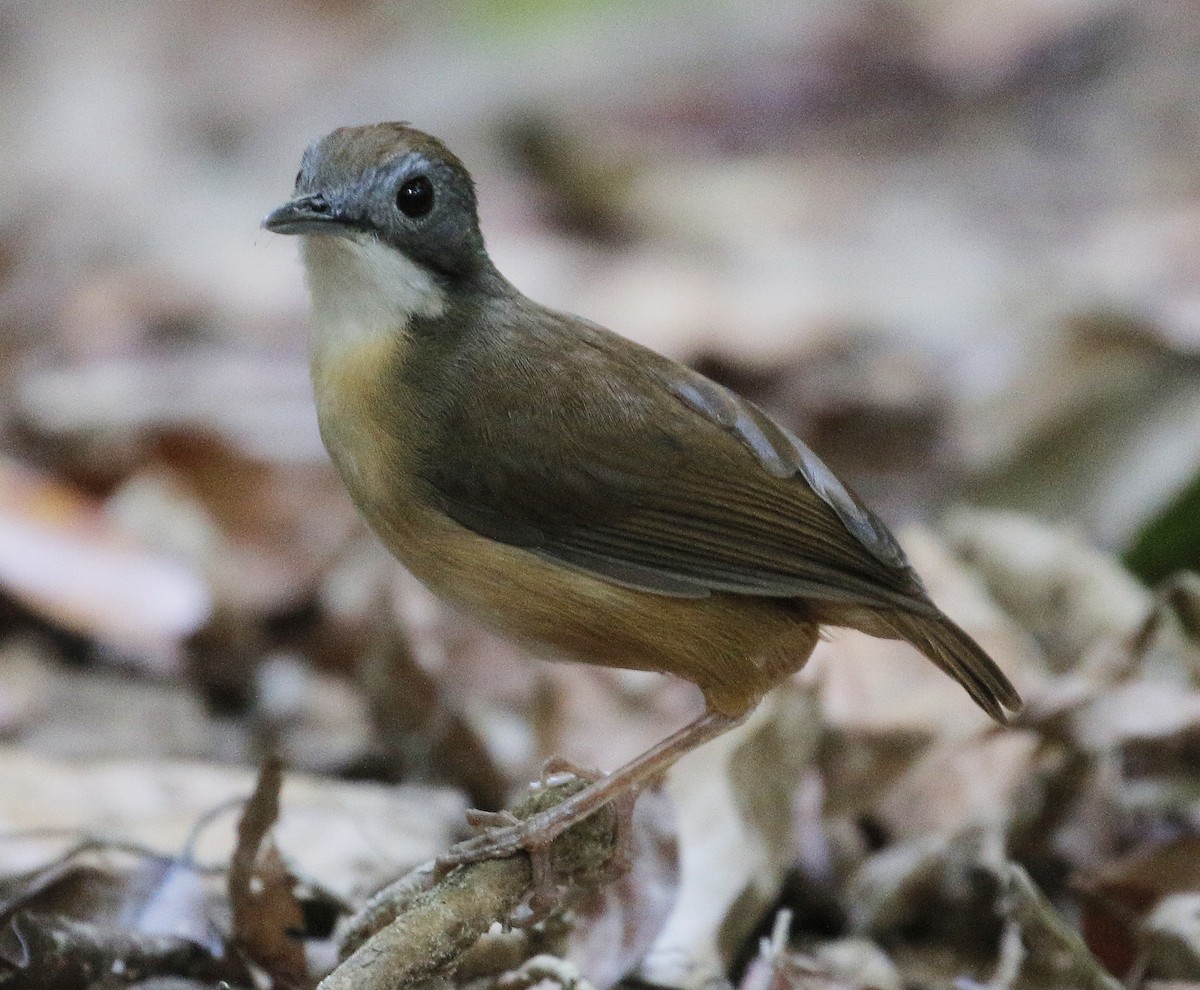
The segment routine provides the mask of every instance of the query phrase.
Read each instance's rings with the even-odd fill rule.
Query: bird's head
[[[303,155],[292,198],[266,217],[262,226],[277,233],[381,242],[438,275],[470,275],[486,258],[478,220],[474,183],[462,162],[437,139],[403,123],[382,123],[372,125],[340,128],[311,144]]]
[[[384,123],[340,128],[309,145],[303,156],[292,198],[265,217],[263,226],[274,233],[303,235],[303,252],[315,303],[342,312],[361,309],[363,320],[376,308],[393,312],[387,318],[440,313],[452,283],[485,279],[494,273],[480,233],[474,184],[463,163],[437,139],[403,123]]]

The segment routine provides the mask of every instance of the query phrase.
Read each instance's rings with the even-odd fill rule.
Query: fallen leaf
[[[661,788],[639,794],[630,822],[630,870],[590,895],[575,909],[581,917],[570,936],[568,955],[588,975],[591,982],[602,990],[615,984],[632,971],[650,950],[673,909],[679,894],[679,860],[674,808],[670,798]]]
[[[1076,528],[1042,521],[1021,513],[958,508],[944,522],[950,548],[982,578],[992,596],[1015,619],[1040,639],[1058,670],[1071,670],[1093,651],[1132,641],[1150,614],[1153,599],[1149,590],[1122,566],[1119,560],[1096,547]]]
[[[1200,979],[1200,892],[1168,896],[1143,920],[1139,939],[1142,949],[1146,975],[1162,979]]]
[[[736,950],[778,895],[793,851],[791,800],[818,746],[818,704],[814,692],[793,685],[776,689],[749,720],[680,760],[667,776],[666,789],[675,801],[680,855],[680,877],[676,905],[638,968],[638,976],[653,984],[691,990],[722,980]]]
[[[80,755],[57,759],[10,746],[0,748],[0,876],[38,868],[86,835],[115,835],[171,858],[189,843],[195,846],[193,860],[208,867],[227,864],[236,844],[229,816],[219,817],[195,837],[195,823],[220,808],[243,800],[254,784],[255,774],[246,768],[159,759],[89,759]],[[446,848],[461,831],[465,802],[461,794],[445,788],[338,781],[290,772],[285,785],[286,812],[275,830],[300,875],[348,901],[360,897]]]
[[[940,742],[921,755],[901,778],[884,790],[870,811],[874,819],[885,831],[890,841],[903,842],[923,835],[954,833],[973,826],[998,829],[1005,833],[1013,816],[1021,810],[1021,805],[1035,797],[1028,792],[1033,776],[1033,763],[1041,741],[1031,733],[1015,732],[985,734],[972,739]]]
[[[1130,743],[1144,741],[1162,741],[1185,736],[1200,738],[1200,690],[1187,690],[1166,681],[1141,680],[1126,683],[1094,696],[1090,702],[1079,707],[1070,718],[1072,735],[1078,747],[1093,751],[1113,750]]]
[[[1051,990],[1069,986],[1078,990],[1123,990],[1122,984],[1103,969],[1090,952],[1082,937],[1065,923],[1022,867],[1014,863],[1008,863],[996,872],[1004,890],[999,904],[1002,915],[1016,924],[1027,953],[1021,971],[1021,986]]]
[[[1080,871],[1074,879],[1074,884],[1084,895],[1083,929],[1089,945],[1116,972],[1126,973],[1136,960],[1139,943],[1139,923],[1161,903],[1170,897],[1191,895],[1200,890],[1200,838],[1188,835],[1168,842],[1137,850],[1123,857]]]
[[[208,581],[215,603],[240,615],[258,616],[283,612],[316,593],[321,577],[360,525],[350,500],[328,463],[278,464],[264,458],[248,456],[216,435],[192,429],[156,434],[154,459],[141,471],[131,476],[109,496],[109,512],[146,542],[185,560]]]
[[[0,587],[53,624],[72,632],[132,651],[160,651],[172,647],[206,622],[212,606],[209,591],[202,577],[178,558],[153,550],[111,519],[99,504],[77,490],[5,457],[0,459]]]
[[[7,985],[27,990],[87,990],[94,986],[98,974],[105,974],[119,983],[134,982],[155,974],[218,975],[222,969],[202,947],[185,939],[167,936],[138,934],[73,920],[62,916],[23,911],[17,913],[0,932],[0,977]]]
[[[116,919],[116,927],[145,935],[159,935],[185,939],[204,947],[215,956],[223,955],[224,941],[216,929],[214,919],[217,900],[205,879],[185,857],[169,859],[148,857],[129,879],[124,903]]]
[[[130,357],[105,357],[70,365],[26,367],[19,378],[17,391],[22,415],[37,432],[54,437],[98,436],[147,438],[170,432],[200,433],[220,437],[247,459],[278,464],[325,464],[325,456],[318,433],[307,360],[298,354],[294,357],[190,347]]]
[[[238,825],[238,842],[231,859],[228,874],[229,898],[233,914],[233,942],[250,960],[268,973],[274,985],[287,988],[309,986],[307,961],[299,937],[304,930],[304,915],[294,893],[296,880],[288,871],[269,834],[278,817],[282,767],[278,760],[268,760],[262,767],[254,792],[247,801]]]

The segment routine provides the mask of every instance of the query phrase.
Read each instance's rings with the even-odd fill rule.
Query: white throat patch
[[[331,355],[383,337],[393,338],[402,335],[412,316],[436,317],[445,311],[446,299],[432,276],[398,251],[372,238],[350,238],[320,235],[307,235],[302,238],[302,254],[313,305],[313,346],[316,351]]]

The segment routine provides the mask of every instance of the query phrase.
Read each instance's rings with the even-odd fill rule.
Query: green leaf
[[[1145,524],[1135,536],[1124,556],[1125,563],[1133,572],[1148,583],[1154,583],[1180,570],[1200,570],[1200,473],[1159,513]]]

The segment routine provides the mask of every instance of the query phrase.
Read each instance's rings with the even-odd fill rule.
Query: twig
[[[529,857],[523,854],[460,867],[438,881],[430,863],[418,868],[371,901],[352,925],[343,947],[350,955],[320,983],[318,990],[393,990],[416,985],[446,970],[496,922],[508,919],[525,899],[533,879]],[[612,807],[603,809],[559,837],[551,848],[555,880],[576,885],[594,883],[617,848],[620,828],[627,826]],[[587,782],[572,780],[541,789],[515,813],[521,819],[562,801]]]

